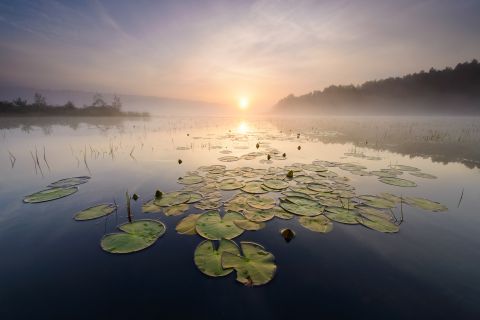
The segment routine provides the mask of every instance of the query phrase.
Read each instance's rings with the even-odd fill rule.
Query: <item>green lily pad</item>
[[[275,190],[282,190],[288,187],[289,186],[288,182],[281,180],[274,179],[270,180],[265,180],[262,184],[268,188]]]
[[[88,176],[81,176],[77,177],[74,177],[62,179],[54,182],[48,185],[49,188],[66,188],[78,185],[83,184],[89,181],[90,177]]]
[[[155,199],[154,199],[147,202],[142,205],[142,212],[147,213],[154,213],[159,212],[163,209],[155,204]]]
[[[274,215],[274,211],[270,210],[253,209],[249,208],[251,209],[246,210],[243,212],[245,217],[246,218],[251,221],[256,222],[264,222],[273,219]]]
[[[368,228],[381,232],[386,233],[395,233],[399,231],[399,227],[389,220],[383,218],[376,215],[372,215],[364,214],[364,215],[357,217],[357,221],[361,224]]]
[[[314,183],[309,183],[308,185],[307,183],[307,188],[313,191],[318,192],[323,192],[327,193],[332,192],[332,189],[322,184]]]
[[[364,204],[373,207],[383,209],[394,208],[396,205],[396,203],[381,197],[369,195],[362,195],[357,198],[361,199]]]
[[[431,174],[420,172],[409,172],[410,175],[422,178],[429,179],[437,179],[437,177]]]
[[[238,181],[234,179],[225,179],[221,181],[218,184],[219,189],[226,191],[234,190],[242,188],[245,184],[242,182]]]
[[[275,204],[275,199],[265,196],[255,196],[247,199],[247,204],[251,207],[257,209],[264,209],[262,210],[274,208]]]
[[[337,197],[338,198],[328,197],[318,197],[317,195],[318,202],[322,205],[328,207],[343,207],[343,204],[341,200]]]
[[[189,195],[190,195],[190,200],[189,200],[185,203],[192,204],[198,202],[204,198],[202,194],[197,192],[184,192]]]
[[[324,207],[317,204],[313,205],[304,205],[291,202],[287,200],[284,200],[280,202],[280,207],[287,211],[287,212],[301,216],[314,216],[322,214],[324,211]]]
[[[425,210],[435,212],[441,212],[446,211],[449,209],[447,207],[437,202],[432,201],[424,198],[410,197],[406,197],[405,199],[404,197],[404,202],[411,206],[412,206]]]
[[[212,210],[220,208],[222,204],[219,198],[207,198],[195,204],[194,205],[195,208],[203,210]]]
[[[268,192],[268,191],[262,188],[263,182],[264,181],[250,181],[245,183],[244,187],[241,188],[241,190],[247,193],[256,194],[263,194]]]
[[[284,210],[283,208],[279,207],[275,207],[269,210],[273,211],[275,217],[285,220],[287,220],[292,219],[294,215]]]
[[[272,280],[276,272],[275,257],[271,253],[266,251],[264,247],[256,243],[250,242],[245,242],[241,242],[242,255],[225,252],[222,255],[222,268],[234,268],[237,274],[236,280],[247,286],[256,286],[265,284]]]
[[[83,210],[77,213],[74,217],[75,220],[80,221],[89,220],[98,218],[109,215],[110,214],[117,209],[117,206],[113,204],[100,204]]]
[[[26,203],[37,203],[50,201],[59,199],[68,196],[77,192],[78,188],[76,187],[62,188],[52,188],[46,189],[24,197],[23,201]]]
[[[323,215],[317,215],[319,216],[311,217],[299,217],[299,223],[306,228],[310,230],[315,232],[326,233],[330,232],[333,228],[333,224],[332,223],[328,218]]]
[[[240,160],[240,158],[235,156],[226,156],[218,158],[219,161],[226,162],[232,162]]]
[[[385,177],[383,178],[379,178],[379,181],[386,184],[402,187],[415,187],[418,185],[414,182],[409,180],[398,178],[391,178]]]
[[[373,175],[380,177],[394,178],[397,177],[398,174],[397,173],[393,173],[390,171],[383,171],[379,170],[381,171],[371,171],[370,173]]]
[[[384,210],[368,206],[360,205],[362,206],[358,206],[355,208],[357,212],[358,213],[363,216],[363,215],[368,216],[376,216],[387,220],[391,220],[392,216],[391,213],[388,212]]]
[[[178,183],[186,185],[191,185],[200,183],[204,181],[204,178],[200,176],[196,175],[189,175],[182,177],[177,180],[178,182]]]
[[[228,239],[232,239],[238,236],[245,231],[234,224],[234,220],[241,220],[246,218],[239,213],[235,212],[227,212],[222,218],[217,210],[213,210],[203,213],[198,219],[196,225],[196,230],[198,234],[207,239],[213,240]]]
[[[216,277],[223,276],[227,275],[233,271],[233,268],[222,268],[222,256],[224,252],[228,252],[232,254],[239,255],[240,251],[237,245],[232,240],[220,239],[218,248],[214,248],[214,242],[209,240],[205,240],[199,244],[195,250],[194,255],[194,262],[198,269],[203,273],[209,276]]]
[[[164,210],[164,214],[167,216],[177,216],[182,214],[187,211],[188,211],[189,207],[189,205],[185,203],[181,204],[175,205],[169,207]]]
[[[240,228],[245,230],[252,231],[256,231],[264,228],[265,227],[265,223],[261,222],[256,222],[245,219],[241,220],[234,220],[235,225]]]
[[[320,165],[310,164],[305,164],[301,167],[305,170],[317,172],[323,172],[328,170],[324,167]]]
[[[160,237],[166,232],[166,227],[161,221],[145,219],[143,220],[138,220],[131,223],[125,223],[117,227],[122,231],[122,233],[114,233],[105,235],[101,241],[101,246],[103,250],[112,253],[133,253],[147,248],[155,243],[159,237]]]
[[[318,193],[318,191],[315,191],[311,189],[306,186],[290,186],[289,189],[295,192],[303,193],[309,195],[314,195]]]
[[[326,216],[331,220],[341,223],[346,224],[356,224],[360,223],[356,219],[358,215],[352,210],[344,209],[346,208],[331,207],[327,207],[325,210],[325,216]]]
[[[393,165],[392,168],[402,171],[420,171],[420,169],[416,168],[416,167],[404,165]]]
[[[159,198],[154,199],[153,203],[158,206],[161,207],[167,207],[184,203],[187,203],[190,199],[191,197],[189,193],[179,192],[173,192],[169,193],[165,193]]]
[[[176,231],[180,234],[190,235],[194,235],[197,234],[196,229],[196,223],[201,214],[189,214],[188,216],[183,219],[178,223],[176,227]]]
[[[293,203],[297,205],[304,206],[317,206],[318,204],[318,202],[316,200],[303,197],[290,196],[290,197],[283,198],[280,200],[287,201]]]

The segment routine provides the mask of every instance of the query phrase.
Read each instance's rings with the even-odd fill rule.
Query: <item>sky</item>
[[[301,95],[334,84],[359,84],[365,81],[403,75],[432,67],[441,68],[480,57],[480,0],[381,1],[261,0],[202,1],[198,0],[147,1],[101,0],[67,1],[53,0],[0,0],[0,84],[37,88],[111,92],[199,100],[231,105],[247,98],[252,106],[270,106],[289,94]]]

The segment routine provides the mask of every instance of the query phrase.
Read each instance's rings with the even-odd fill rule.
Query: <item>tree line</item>
[[[369,81],[357,86],[351,85],[333,85],[319,91],[314,91],[307,94],[298,96],[290,95],[279,101],[276,105],[276,111],[293,113],[302,112],[313,113],[311,112],[339,114],[343,113],[372,114],[430,114],[434,113],[453,114],[480,114],[480,64],[476,59],[470,62],[460,63],[453,68],[449,67],[442,70],[431,69],[427,72],[423,71],[401,77],[393,77],[385,79]]]
[[[0,101],[0,114],[5,115],[16,115],[41,116],[45,115],[52,116],[148,116],[148,113],[126,112],[122,111],[122,102],[119,96],[114,95],[112,102],[108,104],[100,93],[96,93],[93,97],[92,105],[85,105],[80,108],[75,106],[72,101],[68,101],[63,105],[52,105],[48,104],[45,96],[37,92],[34,95],[33,102],[29,103],[26,99],[19,97],[11,101]]]

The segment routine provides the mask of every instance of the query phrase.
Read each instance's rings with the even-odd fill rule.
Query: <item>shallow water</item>
[[[212,118],[89,119],[0,119],[0,315],[2,319],[52,318],[74,319],[97,318],[253,319],[262,318],[379,318],[383,319],[434,318],[478,319],[480,315],[480,222],[479,119],[373,118],[310,119],[264,118]],[[407,206],[403,207],[404,219],[397,234],[383,234],[358,225],[334,224],[333,232],[325,234],[312,232],[302,227],[295,218],[290,220],[272,219],[263,230],[245,232],[234,241],[256,241],[276,256],[277,272],[272,281],[264,286],[249,288],[236,282],[234,273],[222,278],[209,278],[198,271],[193,262],[193,252],[203,238],[176,234],[175,225],[185,216],[167,217],[162,213],[142,214],[141,203],[151,199],[158,188],[165,192],[180,190],[177,178],[203,165],[223,164],[230,168],[242,167],[267,168],[299,163],[310,163],[315,160],[356,163],[367,167],[371,171],[398,164],[413,166],[436,176],[434,180],[418,178],[405,173],[401,177],[417,182],[417,188],[403,188],[380,183],[376,176],[358,176],[335,167],[330,170],[349,178],[358,195],[390,192],[398,195],[424,197],[448,206],[449,211],[434,213]],[[114,255],[102,251],[99,244],[103,235],[115,231],[115,226],[127,221],[124,195],[127,190],[140,196],[137,202],[132,202],[135,219],[152,218],[162,220],[167,225],[167,233],[148,249],[130,255]],[[57,179],[88,174],[92,178],[72,196],[40,204],[23,204],[23,197],[44,188]],[[218,160],[227,149],[236,157],[255,151],[258,140],[263,144],[259,151],[271,146],[287,154],[286,159],[262,164],[263,158],[224,163]],[[76,212],[98,203],[115,201],[120,206],[115,214],[94,221],[76,222],[72,218]],[[296,231],[297,237],[287,244],[279,234],[279,229],[287,227]],[[225,200],[236,192],[225,192]],[[363,154],[380,160],[358,157]],[[190,212],[202,212],[192,207]]]

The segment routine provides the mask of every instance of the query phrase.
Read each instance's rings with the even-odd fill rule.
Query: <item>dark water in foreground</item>
[[[318,319],[480,319],[480,172],[476,165],[475,148],[468,145],[478,143],[478,120],[458,120],[453,128],[425,130],[420,119],[411,120],[410,136],[403,135],[402,144],[393,138],[392,126],[379,127],[382,121],[365,119],[359,127],[370,127],[378,138],[374,143],[372,132],[342,133],[341,129],[324,128],[315,120],[289,127],[283,119],[172,119],[154,118],[147,121],[137,120],[117,123],[87,122],[68,126],[50,123],[46,126],[1,129],[0,142],[0,319],[254,319],[266,318],[287,319],[307,318]],[[234,239],[258,242],[275,255],[277,272],[273,280],[265,286],[249,288],[236,282],[234,273],[222,278],[209,278],[198,271],[193,262],[193,253],[201,238],[176,234],[174,225],[185,216],[167,217],[163,214],[141,214],[141,202],[151,199],[155,190],[172,191],[181,189],[175,179],[202,165],[224,164],[229,168],[245,166],[265,168],[298,162],[309,163],[316,159],[357,163],[374,170],[396,164],[415,166],[439,178],[432,180],[408,177],[419,185],[414,188],[403,188],[382,184],[374,177],[360,177],[335,168],[331,170],[349,178],[359,194],[373,194],[384,192],[425,197],[440,202],[450,209],[445,213],[432,213],[409,207],[404,208],[404,219],[399,234],[382,234],[357,225],[352,226],[335,223],[333,231],[327,234],[314,233],[302,227],[296,219],[269,221],[265,229],[256,232],[248,231]],[[99,243],[102,236],[115,230],[115,226],[126,221],[124,192],[140,194],[141,199],[134,206],[134,218],[158,218],[167,225],[167,233],[148,249],[131,255],[112,255],[101,250]],[[92,175],[91,181],[79,187],[79,192],[69,197],[40,204],[22,204],[23,196],[42,189],[56,179],[79,175]],[[287,154],[287,160],[264,164],[257,159],[225,163],[218,162],[222,149],[238,156],[254,151],[257,140],[265,142]],[[117,213],[95,221],[77,222],[72,219],[74,213],[92,205],[114,200],[121,205]],[[407,142],[430,146],[435,154],[405,152]],[[442,153],[442,146],[455,144],[462,145],[465,156],[458,160],[453,154]],[[277,230],[286,227],[296,230],[297,237],[289,243],[284,241]],[[344,155],[352,151],[382,158],[376,161]],[[30,153],[45,157],[47,161],[35,167]],[[8,151],[17,159],[12,167]],[[369,143],[362,142],[368,134]]]

